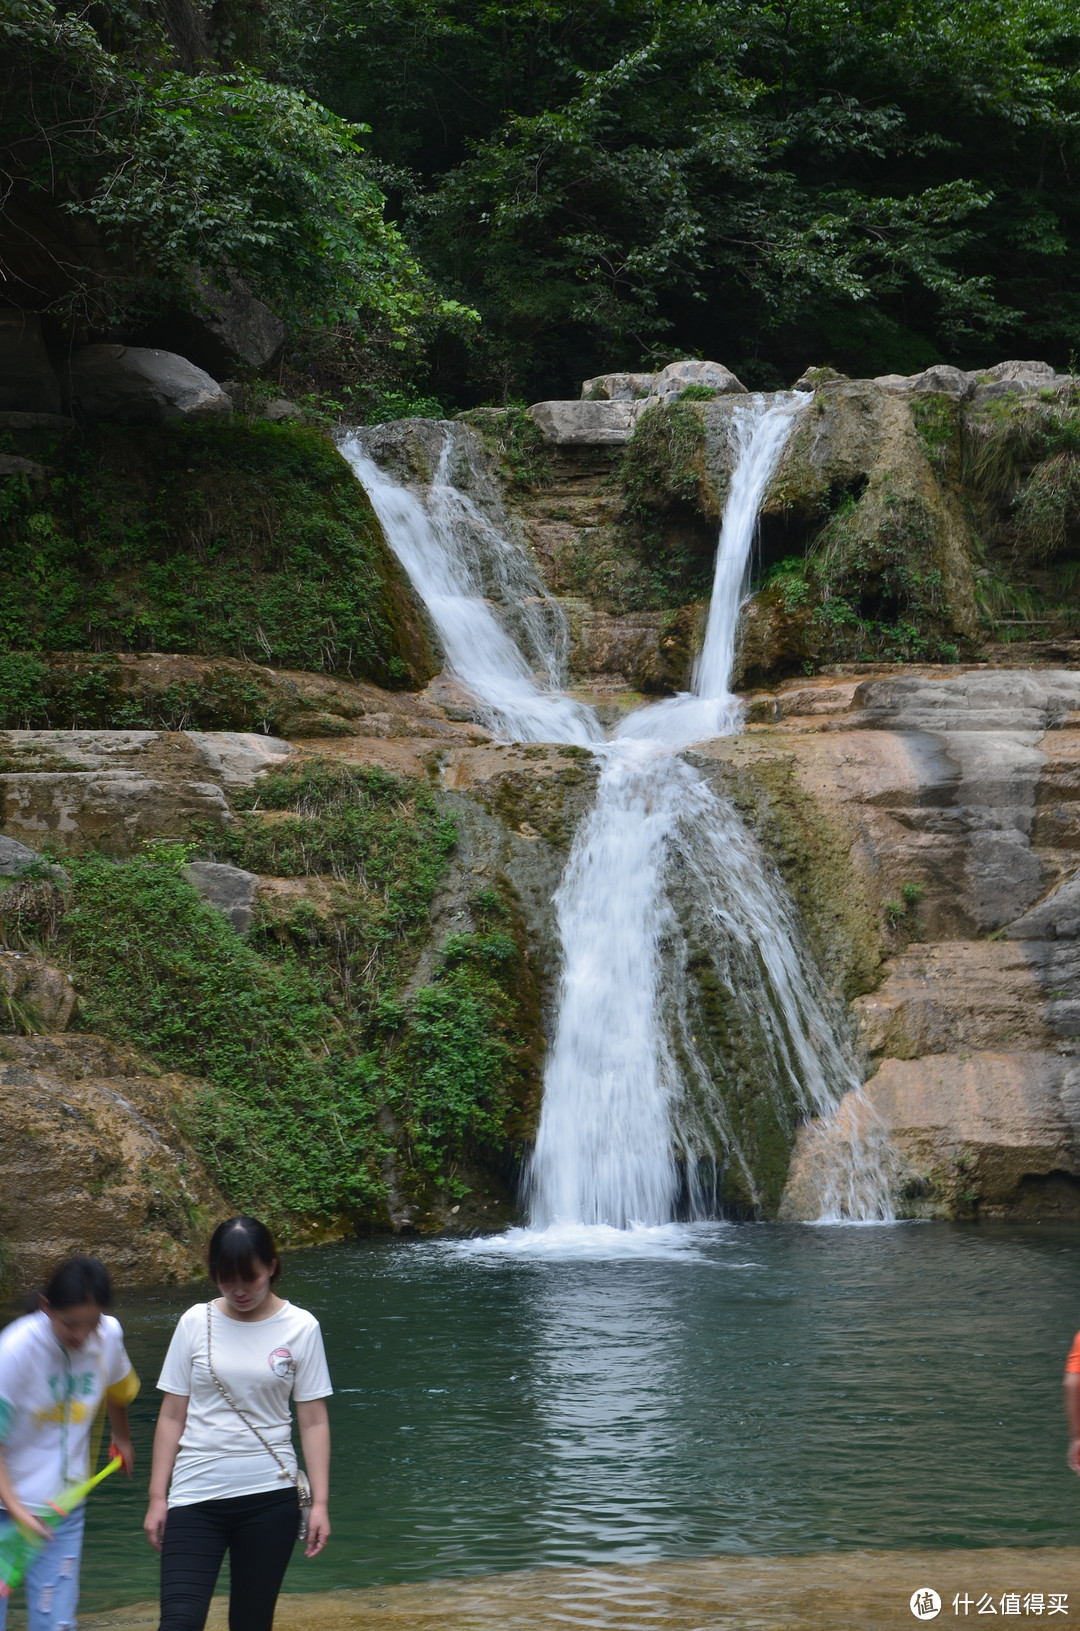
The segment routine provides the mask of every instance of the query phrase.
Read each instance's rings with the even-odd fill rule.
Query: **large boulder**
[[[655,376],[650,373],[621,372],[602,375],[585,380],[582,385],[581,401],[614,400],[626,401],[643,399],[651,394]]]
[[[546,401],[535,404],[528,410],[548,444],[561,447],[615,445],[629,441],[640,413],[650,400],[636,401],[624,399],[578,401]]]
[[[41,333],[40,319],[36,315],[13,308],[0,308],[0,409],[57,415],[61,407],[60,383],[51,365]]]
[[[655,377],[652,394],[667,399],[676,398],[690,386],[703,386],[721,393],[746,393],[746,388],[726,366],[715,362],[686,359],[669,364]]]
[[[184,352],[194,362],[219,378],[238,365],[254,369],[268,368],[280,357],[287,335],[286,324],[249,291],[238,274],[229,268],[222,286],[201,275],[194,282],[200,307],[188,315],[184,325]]]
[[[899,616],[892,585],[902,576],[912,597],[903,608],[903,618],[922,620],[922,631],[974,639],[979,632],[973,563],[977,548],[969,519],[951,483],[940,479],[911,411],[911,397],[869,381],[826,381],[799,417],[780,462],[764,506],[766,526],[776,518],[794,542],[801,524],[809,535],[832,515],[829,549],[831,594],[855,604],[879,605],[887,617]],[[718,492],[726,486],[731,444],[706,440],[706,470]],[[818,658],[834,638],[829,618],[814,623],[810,639],[824,643],[807,654]]]
[[[981,373],[973,391],[973,401],[976,408],[999,398],[1028,394],[1052,387],[1060,381],[1053,367],[1045,362],[1034,360],[1009,360],[998,364]]]
[[[173,419],[217,416],[231,413],[232,401],[211,376],[179,354],[155,349],[107,344],[78,347],[72,354],[69,369],[71,410],[82,417],[115,420],[136,424],[158,424]]]
[[[206,902],[219,910],[238,934],[245,934],[253,922],[253,908],[259,880],[258,875],[231,864],[197,861],[188,864],[184,869],[185,876]]]
[[[0,948],[0,1031],[29,1031],[62,1032],[67,1030],[77,1008],[77,997],[74,986],[64,972],[28,952]]]
[[[32,846],[49,840],[76,854],[95,848],[114,856],[138,854],[146,839],[187,837],[194,822],[216,826],[232,819],[224,790],[250,786],[260,772],[280,763],[290,752],[288,744],[258,733],[131,730],[11,730],[0,736],[4,765],[0,775],[4,839],[17,841],[0,860],[9,859],[15,872],[22,870]],[[63,882],[59,867],[52,876]]]

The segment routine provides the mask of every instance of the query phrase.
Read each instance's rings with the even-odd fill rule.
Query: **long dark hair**
[[[254,1279],[262,1268],[273,1266],[271,1285],[275,1285],[281,1271],[281,1264],[272,1235],[261,1221],[245,1214],[224,1221],[215,1230],[208,1247],[208,1266],[210,1279],[219,1286],[223,1279]]]
[[[103,1309],[108,1308],[112,1300],[111,1280],[107,1269],[99,1260],[91,1256],[75,1255],[62,1262],[42,1289],[41,1294],[53,1310],[60,1311],[87,1303],[94,1303]]]

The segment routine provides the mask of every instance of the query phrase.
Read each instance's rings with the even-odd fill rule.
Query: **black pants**
[[[299,1513],[296,1488],[291,1488],[170,1508],[164,1530],[161,1571],[161,1614],[159,1631],[202,1631],[226,1549],[230,1555],[231,1583],[229,1603],[229,1631],[272,1631],[275,1605],[297,1534]]]

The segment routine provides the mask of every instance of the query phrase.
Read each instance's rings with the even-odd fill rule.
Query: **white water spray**
[[[354,432],[341,448],[367,489],[391,546],[427,606],[444,644],[449,668],[471,689],[492,727],[511,739],[588,743],[603,761],[595,805],[578,833],[555,901],[564,956],[557,1025],[545,1076],[541,1118],[527,1182],[531,1229],[580,1241],[582,1228],[625,1231],[637,1250],[645,1234],[669,1225],[679,1201],[691,1218],[710,1214],[716,1147],[728,1148],[752,1194],[754,1181],[728,1123],[723,1100],[696,1044],[686,1006],[687,981],[671,948],[684,943],[674,893],[691,900],[697,935],[726,969],[775,1082],[806,1115],[828,1116],[859,1079],[830,1022],[830,1000],[804,954],[796,915],[780,883],[728,800],[679,753],[690,744],[739,730],[739,704],[728,689],[761,502],[805,396],[752,397],[732,409],[732,435],[736,459],[721,529],[707,629],[691,692],[636,711],[607,744],[593,714],[559,693],[557,657],[530,628],[539,678],[481,593],[481,571],[466,542],[480,530],[509,592],[544,594],[524,557],[447,480],[450,426],[432,488],[422,501],[380,472]],[[851,1159],[842,1182],[832,1181],[822,1209],[843,1218],[891,1217],[887,1187],[869,1140],[853,1137],[842,1145]],[[531,1231],[512,1231],[517,1250]]]

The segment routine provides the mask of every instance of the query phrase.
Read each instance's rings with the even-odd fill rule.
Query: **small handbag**
[[[298,1494],[299,1516],[297,1539],[302,1543],[306,1541],[309,1529],[312,1494],[309,1480],[305,1472],[297,1466],[295,1473],[291,1471],[255,1424],[237,1404],[215,1371],[212,1360],[212,1303],[208,1302],[206,1306],[207,1314],[207,1361],[212,1379],[226,1402],[255,1436],[281,1469],[281,1476],[294,1484]]]

